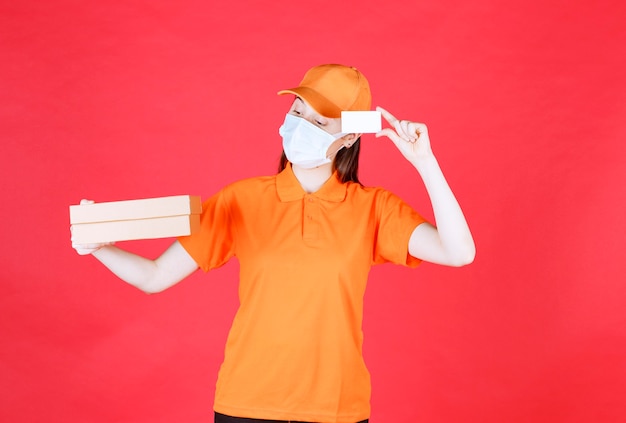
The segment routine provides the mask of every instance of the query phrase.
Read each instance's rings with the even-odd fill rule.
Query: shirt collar
[[[276,176],[276,184],[278,196],[282,202],[287,202],[302,199],[306,194],[292,170],[291,163],[287,163],[286,168]],[[345,199],[347,190],[346,184],[340,182],[336,171],[317,192],[309,194],[326,201],[333,202],[341,202]]]

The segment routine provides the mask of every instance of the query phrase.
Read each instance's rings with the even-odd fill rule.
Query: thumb
[[[390,128],[385,128],[375,134],[375,137],[378,138],[385,136],[389,137],[391,140],[392,136],[395,136],[396,134],[394,130]]]

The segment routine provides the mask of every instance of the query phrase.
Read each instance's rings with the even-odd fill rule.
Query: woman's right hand
[[[105,243],[100,243],[80,244],[73,242],[73,226],[70,226],[70,230],[72,233],[72,248],[74,248],[79,255],[88,255],[92,254],[100,249],[105,246],[114,244],[113,242]],[[94,204],[93,200],[82,199],[80,203],[82,205],[90,204]]]

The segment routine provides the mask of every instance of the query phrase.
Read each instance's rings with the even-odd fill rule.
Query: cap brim
[[[292,94],[298,96],[308,103],[316,112],[323,116],[330,118],[341,118],[341,108],[328,100],[316,91],[307,87],[297,87],[279,91],[277,95]]]

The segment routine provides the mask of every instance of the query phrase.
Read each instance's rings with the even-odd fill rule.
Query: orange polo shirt
[[[204,202],[200,232],[179,241],[204,271],[219,267],[234,256],[240,261],[239,307],[227,340],[224,361],[219,371],[214,410],[232,416],[262,419],[326,422],[356,422],[370,417],[370,377],[362,356],[362,329],[363,299],[370,267],[375,264],[389,262],[415,267],[421,261],[408,255],[408,243],[412,230],[425,220],[398,197],[380,188],[367,188],[355,183],[341,183],[334,174],[319,191],[311,194],[305,193],[289,166],[278,175],[244,180],[228,186]]]

